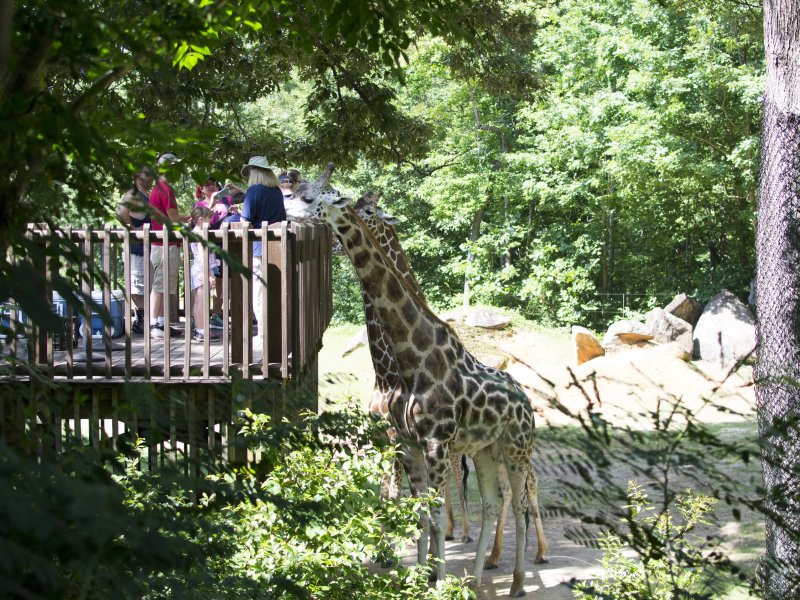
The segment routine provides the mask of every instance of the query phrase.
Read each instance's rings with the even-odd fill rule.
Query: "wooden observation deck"
[[[293,421],[302,410],[317,410],[317,355],[332,312],[331,259],[332,235],[322,226],[283,223],[257,229],[236,223],[197,236],[179,232],[130,231],[126,229],[68,229],[53,231],[45,227],[29,226],[29,238],[44,250],[41,257],[16,257],[44,275],[45,288],[40,290],[64,325],[55,332],[38,328],[15,308],[7,306],[4,321],[10,331],[0,342],[0,428],[0,441],[28,445],[33,452],[59,452],[66,443],[90,444],[99,450],[117,451],[120,440],[140,436],[147,441],[150,468],[169,462],[189,464],[192,460],[247,460],[235,443],[236,418],[244,408]],[[144,263],[149,266],[153,243],[166,241],[182,249],[180,264],[163,263],[165,282],[175,269],[180,273],[178,296],[164,295],[165,313],[173,316],[162,340],[150,334],[149,297],[145,294],[145,334],[132,334],[130,286],[131,244],[143,243]],[[195,325],[218,333],[219,340],[192,340],[190,286],[182,274],[190,272],[191,256],[190,243],[202,241],[204,256],[216,251],[222,262],[222,328],[211,329],[209,320]],[[54,272],[82,291],[82,303],[62,301],[53,291]],[[252,302],[254,286],[265,286],[263,309],[257,320],[264,326],[263,347],[257,341]],[[261,241],[262,257],[252,257],[252,244]],[[201,298],[208,316],[211,299],[208,294]],[[145,268],[145,290],[150,288],[151,271]],[[261,266],[261,278],[253,277],[253,268]],[[205,259],[206,281],[212,277]]]

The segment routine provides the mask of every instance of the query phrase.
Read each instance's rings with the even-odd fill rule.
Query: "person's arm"
[[[130,215],[130,211],[128,207],[124,205],[119,205],[116,212],[116,215],[119,221],[126,227],[130,227],[131,223]]]
[[[240,219],[243,221],[251,222],[252,189],[245,193],[240,212]]]
[[[191,215],[181,215],[178,210],[176,205],[175,207],[170,207],[167,209],[166,218],[169,221],[177,222],[181,222],[185,223],[191,220]]]
[[[127,227],[130,227],[131,223],[130,214],[130,209],[129,205],[131,200],[131,196],[130,192],[126,192],[123,197],[122,202],[118,207],[116,213],[117,218],[121,223]]]

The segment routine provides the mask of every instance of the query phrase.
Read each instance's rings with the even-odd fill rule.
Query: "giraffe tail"
[[[461,463],[463,475],[462,481],[461,483],[463,492],[463,496],[466,500],[467,494],[467,489],[469,472],[469,468],[467,463],[466,454],[462,454],[461,459]]]

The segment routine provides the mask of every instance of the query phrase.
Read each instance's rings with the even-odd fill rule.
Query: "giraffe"
[[[427,485],[441,494],[449,471],[449,450],[473,455],[482,505],[482,520],[473,572],[475,586],[480,586],[491,529],[500,512],[498,462],[505,464],[512,493],[512,503],[516,532],[515,566],[510,596],[524,596],[526,530],[525,517],[526,492],[531,485],[534,426],[533,410],[522,388],[508,375],[484,365],[472,357],[449,326],[437,318],[424,301],[417,297],[394,268],[362,220],[348,207],[350,200],[333,191],[323,193],[321,185],[311,184],[300,188],[286,204],[287,214],[293,221],[322,222],[329,225],[342,242],[379,317],[400,371],[400,389],[389,401],[389,415],[401,438],[419,440],[417,445],[406,444],[404,467],[410,466],[409,481],[415,496],[424,493],[417,474],[426,473]],[[441,506],[431,508],[430,535],[434,557],[439,559],[435,573],[437,580],[445,576],[443,523]],[[546,549],[537,502],[533,507],[538,543],[536,562],[543,562]],[[419,562],[425,562],[427,539],[423,530],[417,549]]]
[[[388,418],[388,401],[399,382],[400,376],[395,359],[391,354],[380,322],[369,298],[362,290],[368,334],[368,342],[376,379],[370,409],[373,414]],[[386,256],[398,272],[407,282],[410,289],[424,302],[424,295],[411,269],[393,225],[400,221],[384,213],[377,205],[381,195],[368,192],[359,199],[353,208],[370,230]],[[450,469],[456,480],[458,505],[460,512],[462,534],[460,540],[463,544],[471,541],[465,493],[467,471],[464,455],[456,452],[450,452]],[[444,490],[445,507],[447,519],[445,540],[453,540],[455,524],[449,481]],[[385,495],[392,498],[399,494],[399,470],[395,466],[385,485],[386,489]],[[497,560],[489,560],[490,564],[496,564]],[[504,493],[504,511],[506,498]],[[496,553],[493,547],[492,557]]]
[[[377,204],[381,195],[368,192],[357,201],[354,208],[365,223],[401,276],[407,280],[410,286],[420,298],[424,300],[424,295],[419,286],[406,258],[393,225],[397,224],[400,220],[386,214]],[[486,561],[485,569],[497,569],[502,552],[505,522],[511,500],[511,491],[504,465],[500,464],[499,476],[500,488],[502,496],[502,505],[497,522],[492,550]],[[465,498],[465,485],[457,487],[462,526],[462,542],[470,542],[468,517]],[[453,539],[454,521],[449,485],[445,485],[445,508],[447,517],[446,540]],[[450,458],[451,469],[458,484],[464,479],[463,455],[451,451]],[[528,486],[529,506],[536,506],[536,475],[532,473]],[[379,344],[384,354],[390,354],[386,348],[386,340],[381,340]],[[368,298],[364,295],[365,307],[369,306],[368,315],[373,311]],[[387,407],[383,403],[384,412],[378,413],[385,417]],[[399,473],[395,469],[394,476],[399,479]],[[393,489],[398,489],[396,482]],[[379,321],[375,326],[380,327]],[[396,373],[395,366],[392,373]]]

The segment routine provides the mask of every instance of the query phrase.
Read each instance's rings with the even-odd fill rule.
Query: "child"
[[[203,245],[199,242],[191,242],[192,261],[191,268],[192,314],[196,328],[193,337],[194,341],[203,341],[205,337],[203,306],[204,300],[208,293],[208,285],[215,267],[220,267],[219,259],[212,252],[208,252],[208,265],[204,264],[203,257]],[[210,223],[213,213],[208,207],[196,206],[190,214],[195,225],[193,233],[202,234],[203,225]],[[209,331],[208,339],[213,340],[219,339],[219,334]]]

